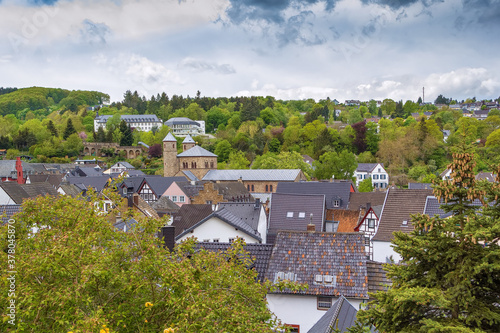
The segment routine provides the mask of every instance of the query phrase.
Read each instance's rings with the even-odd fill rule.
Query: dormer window
[[[334,199],[333,202],[333,207],[340,207],[341,201],[340,199]]]

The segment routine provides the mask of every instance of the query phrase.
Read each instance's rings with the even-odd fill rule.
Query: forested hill
[[[91,91],[69,90],[56,88],[32,87],[19,89],[13,88],[0,88],[0,115],[14,114],[19,119],[24,119],[26,112],[31,111],[37,116],[45,116],[49,114],[54,110],[58,108],[63,108],[67,110],[76,111],[80,105],[95,105],[109,102],[109,95],[95,91]]]

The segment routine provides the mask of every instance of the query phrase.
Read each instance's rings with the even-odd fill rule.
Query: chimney
[[[311,213],[310,216],[310,222],[307,226],[307,231],[310,232],[315,232],[315,226],[312,221],[313,217],[313,213]]]
[[[25,182],[23,175],[22,161],[21,160],[19,156],[18,156],[16,160],[16,165],[15,165],[17,176],[17,183],[20,184],[24,184]]]
[[[260,198],[256,198],[255,201],[254,209],[259,209],[260,207]]]
[[[369,202],[367,203],[366,204],[366,211],[368,211],[371,207],[371,203]]]
[[[165,247],[169,249],[171,252],[174,248],[175,244],[175,226],[163,226],[161,229],[161,236],[163,240],[164,246]]]
[[[135,193],[134,192],[133,201],[134,205],[138,206],[139,204],[139,195]]]

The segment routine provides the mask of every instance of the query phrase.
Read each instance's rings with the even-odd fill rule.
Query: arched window
[[[208,161],[205,161],[205,168],[208,168]]]

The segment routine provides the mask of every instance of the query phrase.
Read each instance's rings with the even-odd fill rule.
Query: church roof
[[[218,156],[205,149],[197,145],[177,155],[177,157],[216,157]]]
[[[195,143],[194,139],[188,134],[186,138],[184,139],[182,143]]]
[[[173,136],[171,132],[169,132],[163,140],[163,142],[168,141],[166,142],[176,141],[175,137]]]

